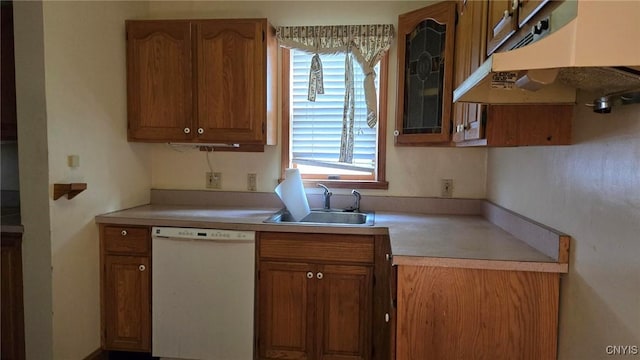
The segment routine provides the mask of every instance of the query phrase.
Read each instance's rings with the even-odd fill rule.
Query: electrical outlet
[[[207,172],[206,175],[206,188],[215,189],[221,189],[222,187],[222,173],[218,172]]]
[[[255,173],[248,173],[247,176],[247,190],[250,191],[257,191],[257,174]]]
[[[441,197],[447,198],[451,198],[453,193],[453,179],[442,179],[441,182]]]

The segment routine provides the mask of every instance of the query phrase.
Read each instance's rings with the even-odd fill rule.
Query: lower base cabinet
[[[373,342],[374,336],[374,236],[279,233],[261,233],[259,240],[259,262],[257,306],[257,326],[256,353],[258,359],[331,359],[340,360],[373,359],[375,350]]]
[[[559,273],[550,273],[416,266],[397,266],[397,307],[396,360],[454,359],[531,360],[557,359],[557,351],[559,284]]]
[[[0,296],[1,314],[1,329],[0,331],[1,339],[0,347],[1,351],[1,359],[14,360],[18,360],[25,359],[24,307],[23,302],[22,247],[22,233],[1,232],[1,257],[0,261],[1,287]]]
[[[136,227],[112,225],[100,225],[102,276],[102,327],[103,331],[102,346],[104,350],[115,350],[145,352],[151,352],[151,302],[150,229],[146,227]]]

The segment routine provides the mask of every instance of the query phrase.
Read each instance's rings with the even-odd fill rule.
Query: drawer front
[[[274,260],[280,259],[288,261],[293,260],[327,262],[337,262],[374,264],[374,242],[372,236],[333,234],[311,234],[289,233],[260,233],[259,257]]]
[[[108,252],[135,254],[148,254],[150,250],[150,232],[149,228],[143,227],[111,226],[105,226],[103,236],[104,236],[105,250]]]

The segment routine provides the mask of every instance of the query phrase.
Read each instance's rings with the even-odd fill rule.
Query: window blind
[[[290,61],[291,67],[291,97],[290,101],[291,115],[291,158],[293,164],[321,166],[337,169],[363,171],[372,173],[375,169],[377,150],[377,125],[371,129],[367,124],[367,111],[363,86],[364,75],[359,64],[354,64],[355,104],[355,119],[353,164],[339,163],[341,131],[342,133],[345,89],[345,54],[320,55],[322,63],[324,80],[324,94],[318,94],[314,103],[308,100],[309,65],[313,55],[292,48]],[[376,77],[375,86],[379,89],[379,82]],[[376,68],[376,73],[379,73],[379,64]]]

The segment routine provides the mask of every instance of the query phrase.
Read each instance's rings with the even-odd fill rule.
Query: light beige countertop
[[[133,225],[187,227],[261,231],[333,233],[373,235],[389,235],[395,265],[446,266],[509,270],[560,272],[567,272],[567,265],[559,262],[517,238],[479,215],[437,215],[380,211],[375,212],[375,226],[351,225],[340,225],[320,226],[316,224],[280,224],[262,222],[279,209],[271,208],[214,207],[185,205],[145,205],[133,208],[96,216],[96,223]]]

